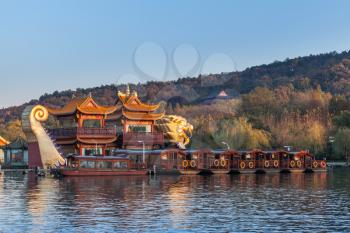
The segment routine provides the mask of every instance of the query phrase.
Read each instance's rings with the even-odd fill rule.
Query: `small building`
[[[7,141],[7,140],[0,136],[0,164],[1,166],[4,162],[4,152],[2,148],[3,147],[7,145],[8,144],[10,143]]]
[[[207,105],[214,104],[218,102],[225,101],[237,98],[238,97],[238,93],[233,90],[220,90],[220,91],[215,93],[215,94],[210,95],[205,98],[199,100],[198,102],[199,104],[203,104]]]
[[[28,144],[23,138],[19,137],[17,139],[3,147],[2,148],[4,152],[4,164],[3,166],[7,168],[27,168],[28,166]]]

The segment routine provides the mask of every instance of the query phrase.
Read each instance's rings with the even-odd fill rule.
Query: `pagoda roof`
[[[4,146],[10,143],[10,142],[5,139],[4,138],[0,136],[0,147],[3,146]]]
[[[26,141],[27,140],[25,140],[21,137],[17,137],[14,141],[10,143],[3,147],[3,149],[7,150],[10,149],[24,149],[24,150],[28,149],[28,145]]]
[[[106,116],[105,120],[109,121],[116,120],[120,119],[122,116],[122,112],[120,111],[115,111],[115,112]]]
[[[156,113],[138,112],[134,112],[122,110],[122,113],[125,118],[132,120],[151,120],[153,121],[161,119],[164,115],[164,113]]]
[[[91,95],[87,96],[89,97],[83,98],[74,98],[63,107],[59,109],[53,108],[48,108],[49,113],[53,115],[58,116],[70,115],[74,114],[78,111],[85,114],[103,115],[107,115],[112,113],[121,108],[122,107],[118,105],[110,106],[101,106],[96,103],[93,99]]]
[[[151,112],[156,110],[159,108],[160,104],[156,104],[154,105],[150,104],[146,104],[141,101],[138,97],[137,93],[135,90],[131,95],[128,90],[127,93],[123,93],[119,91],[118,94],[119,99],[123,105],[123,107],[131,111]]]
[[[89,138],[84,138],[78,137],[78,141],[86,144],[102,144],[100,143],[105,144],[107,144],[115,142],[117,140],[117,136],[107,139],[99,139],[93,138],[95,139]]]
[[[221,91],[220,92],[217,96],[220,97],[228,97],[227,93],[223,90]]]

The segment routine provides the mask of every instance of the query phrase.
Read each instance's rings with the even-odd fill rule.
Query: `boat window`
[[[100,120],[92,119],[85,119],[87,120],[83,120],[83,127],[86,128],[101,128],[101,122]]]
[[[12,150],[11,153],[12,151],[11,156],[11,162],[24,162],[24,158],[23,151],[21,150]]]
[[[178,153],[174,152],[172,153],[171,153],[173,160],[176,160],[177,158],[177,154]]]
[[[111,120],[105,120],[105,127],[108,128],[116,128],[116,122]]]
[[[80,167],[83,168],[95,168],[95,163],[96,162],[92,161],[82,160],[84,161],[80,161]]]
[[[98,155],[102,155],[102,148],[96,147],[98,148],[83,148],[82,153],[85,156],[91,156]]]
[[[63,128],[67,128],[76,127],[77,125],[77,124],[74,118],[70,117],[63,117],[59,119],[59,126]]]
[[[123,133],[124,132],[124,128],[123,125],[116,125],[116,132],[119,133]]]
[[[129,125],[128,128],[128,132],[151,132],[151,125]]]
[[[108,169],[112,168],[112,162],[106,161],[100,161],[96,162],[96,168],[103,169]]]
[[[119,161],[114,163],[114,168],[118,168],[116,169],[121,168],[127,168],[128,166],[127,167],[127,162],[123,161]]]

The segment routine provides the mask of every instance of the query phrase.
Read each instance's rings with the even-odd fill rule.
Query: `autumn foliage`
[[[282,149],[286,146],[290,146],[295,150],[308,150],[320,156],[330,156],[341,159],[346,157],[349,153],[345,138],[349,136],[350,120],[350,50],[340,53],[331,53],[301,57],[249,68],[243,71],[217,74],[200,75],[195,78],[186,77],[173,81],[158,82],[154,81],[143,84],[133,84],[129,87],[138,92],[141,99],[146,102],[162,102],[162,108],[169,114],[176,114],[186,117],[194,126],[191,148],[224,148],[228,145],[233,149]],[[0,109],[0,135],[10,140],[21,134],[20,120],[23,109],[30,104],[40,104],[52,107],[61,107],[65,104],[74,96],[87,96],[90,92],[100,105],[115,105],[117,90],[124,90],[126,85],[104,85],[94,88],[70,90],[43,95],[37,100],[33,100],[20,106]],[[202,100],[221,91],[224,90],[233,98],[204,104]]]

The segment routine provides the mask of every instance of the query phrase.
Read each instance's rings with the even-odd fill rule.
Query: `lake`
[[[229,232],[311,231],[350,232],[350,169],[339,168],[327,173],[299,174],[260,174],[196,176],[164,176],[150,177],[146,176],[112,177],[71,177],[60,180],[50,178],[38,177],[30,173],[24,175],[20,173],[6,172],[0,176],[0,232],[109,232],[113,231],[132,232]]]

